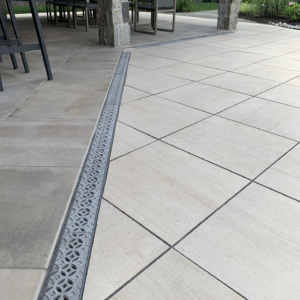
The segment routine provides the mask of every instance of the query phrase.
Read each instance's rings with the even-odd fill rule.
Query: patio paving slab
[[[165,58],[158,57],[150,55],[139,57],[134,57],[131,59],[130,60],[129,64],[135,66],[143,68],[149,70],[153,70],[162,67],[173,65],[180,63],[180,61],[173,60]]]
[[[7,300],[17,300],[15,299],[21,300],[34,299],[36,295],[36,289],[40,288],[43,278],[45,275],[45,271],[41,270],[27,269],[0,269],[0,286],[1,294],[0,299]]]
[[[299,141],[300,141],[300,110],[297,108],[258,98],[251,98],[251,99],[237,105],[219,114],[225,117],[263,130],[268,131],[281,136]]]
[[[297,299],[300,292],[300,288],[297,280],[300,275],[300,255],[298,250],[300,246],[299,233],[299,223],[300,203],[256,184],[251,184],[244,190],[176,246],[176,249],[240,293],[248,299]]]
[[[263,171],[297,143],[257,129],[215,116],[207,119],[171,135],[162,140],[188,152],[198,156],[232,171],[252,179]]]
[[[160,142],[156,142],[111,162],[104,194],[105,198],[169,243],[173,244],[243,187],[249,182],[245,179],[237,176],[175,148]]]
[[[190,106],[199,109],[203,110],[210,113],[217,113],[225,109],[249,98],[250,96],[212,86],[207,85],[200,83],[194,83],[187,85],[164,92],[159,94],[159,97],[165,98],[170,100]]]
[[[268,80],[240,74],[231,73],[227,73],[223,74],[210,78],[204,80],[201,82],[208,84],[223,88],[242,93],[254,96],[265,91],[274,87],[279,84],[277,82]]]
[[[284,84],[280,85],[261,94],[259,94],[259,98],[261,98],[292,106],[299,107],[300,109],[300,97],[299,99],[300,91],[300,87],[294,86],[289,84],[291,82],[288,82],[288,84]]]
[[[79,168],[48,168],[26,167],[22,168],[6,167],[0,167],[0,174],[0,238],[1,242],[0,261],[1,268],[5,267],[22,268],[44,268],[52,246],[56,233],[70,196],[70,192],[78,175]]]
[[[158,71],[143,71],[132,75],[128,75],[126,81],[126,85],[149,93],[154,94],[158,93],[178,87],[186,84],[191,83],[191,81],[176,77],[164,74]]]
[[[218,56],[226,59],[239,60],[240,60],[248,62],[255,63],[266,60],[272,58],[271,56],[258,54],[244,52],[242,51],[233,51],[226,53],[222,53]]]
[[[67,119],[71,118],[92,119],[97,119],[99,115],[99,112],[102,106],[106,96],[106,92],[102,91],[93,92],[81,91],[69,91],[51,88],[45,85],[44,85],[25,100],[14,112],[10,117],[47,119]]]
[[[80,167],[95,124],[95,120],[81,119],[56,119],[54,123],[52,119],[39,120],[16,118],[10,117],[0,124],[0,166],[8,165],[12,166],[67,166]]]
[[[295,71],[299,71],[300,69],[300,61],[293,60],[281,58],[282,57],[276,57],[265,61],[261,61],[260,63],[265,65],[277,67],[284,69],[286,69]]]
[[[235,70],[233,71],[241,74],[248,75],[260,78],[278,82],[282,83],[292,79],[298,76],[300,76],[300,72],[284,69],[282,69],[270,66],[266,66],[259,64],[254,64],[247,66]]]
[[[88,272],[83,300],[94,300],[96,295],[96,299],[105,299],[123,284],[127,281],[167,249],[167,245],[132,220],[127,216],[111,205],[104,200],[102,201],[97,228],[95,237],[93,250],[91,255],[90,266]]]
[[[156,138],[161,138],[184,127],[210,116],[210,114],[176,103],[167,100],[156,96],[152,96],[145,98],[122,105],[119,114],[119,121],[131,126]]]
[[[300,147],[297,146],[293,149],[279,161],[259,177],[255,180],[258,182],[289,196],[299,200],[300,202],[300,192],[299,188],[300,174],[300,167],[299,169],[300,161]]]
[[[156,141],[157,140],[153,138],[120,122],[117,122],[116,130],[114,138],[113,146],[112,151],[110,158],[111,160],[128,153],[139,148]]]
[[[220,299],[229,300],[237,300],[244,299],[231,290],[194,264],[175,251],[171,249],[169,252],[157,261],[140,276],[135,279],[130,283],[121,291],[111,298],[114,300],[129,300],[133,299],[154,300],[152,299],[158,300],[173,299],[177,300],[188,299],[198,299],[200,294],[202,299],[211,300],[216,300]]]
[[[249,62],[237,60],[232,60],[223,58],[216,55],[217,56],[212,56],[192,61],[189,63],[207,67],[214,68],[220,70],[228,71],[232,71],[235,69],[252,64]]]
[[[224,73],[224,71],[222,71],[197,65],[186,63],[176,65],[162,68],[158,69],[159,72],[189,80],[196,81],[200,80],[214,76]]]
[[[138,90],[134,88],[132,88],[128,86],[124,86],[124,88],[122,96],[122,103],[126,103],[132,101],[140,99],[148,96],[151,95],[151,94]]]

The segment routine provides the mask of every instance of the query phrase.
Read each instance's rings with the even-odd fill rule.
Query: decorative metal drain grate
[[[75,300],[82,299],[85,281],[97,220],[99,210],[108,168],[110,155],[119,108],[126,76],[130,53],[122,53],[99,120],[86,160],[76,187],[70,207],[55,251],[53,255],[49,269],[50,270],[40,294],[39,300]]]
[[[165,45],[165,44],[169,44],[186,41],[198,39],[210,37],[216,36],[229,34],[233,32],[228,31],[230,32],[225,32],[213,34],[211,34],[200,36],[190,37],[181,39],[166,41],[162,42],[158,42],[147,44],[130,47],[131,48],[137,48],[135,49],[142,48],[151,47]]]

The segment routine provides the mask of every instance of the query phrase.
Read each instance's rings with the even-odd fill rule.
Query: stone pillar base
[[[219,1],[218,14],[218,18],[217,29],[232,30],[236,30],[237,25],[238,21],[238,14],[240,7],[240,0],[221,0]]]
[[[99,43],[104,45],[108,45],[116,47],[121,46],[121,47],[130,45],[130,36],[129,15],[129,5],[127,0],[98,0],[98,13],[99,18],[98,22],[99,32]]]

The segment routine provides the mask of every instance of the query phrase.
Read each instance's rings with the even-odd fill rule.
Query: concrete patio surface
[[[300,168],[300,32],[249,22],[239,23],[239,31],[216,35],[216,20],[177,16],[176,33],[159,32],[157,36],[132,33],[132,45],[166,41],[197,36],[201,38],[142,48],[126,48],[131,54],[104,195],[101,206],[84,293],[83,300],[122,299],[181,299],[298,299],[300,291],[298,280],[300,273],[299,234]],[[55,81],[47,81],[40,54],[30,51],[27,56],[32,73],[24,74],[19,60],[20,70],[13,70],[9,58],[4,55],[0,68],[5,91],[0,94],[0,300],[20,299],[25,300],[37,299],[58,235],[112,77],[122,49],[104,47],[97,44],[97,28],[85,33],[84,27],[74,30],[62,24],[57,28],[42,17],[43,28]],[[29,18],[21,17],[18,22],[24,42],[32,42],[35,37]],[[170,25],[169,15],[161,15],[158,20],[163,25]],[[141,13],[140,26],[148,27],[148,15]]]

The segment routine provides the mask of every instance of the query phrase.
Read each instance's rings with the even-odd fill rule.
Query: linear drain
[[[108,169],[109,161],[119,109],[129,61],[130,53],[122,53],[107,96],[94,136],[75,190],[62,231],[55,250],[53,254],[48,273],[39,297],[40,300],[75,300],[82,299],[85,281],[96,227],[98,214]]]
[[[233,32],[230,31],[229,32],[225,32],[213,34],[210,34],[201,36],[197,36],[185,38],[174,40],[166,41],[162,42],[158,42],[146,44],[129,47],[132,48],[137,48],[135,49],[142,48],[151,47],[165,45],[165,44],[169,44],[186,41],[198,39],[210,37],[216,36],[229,34]]]

